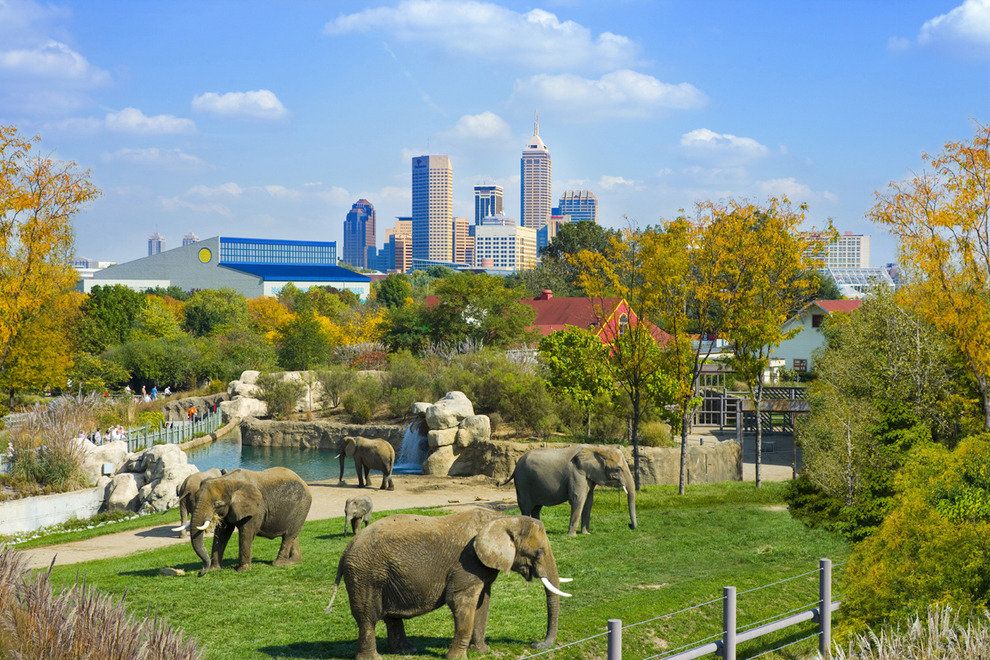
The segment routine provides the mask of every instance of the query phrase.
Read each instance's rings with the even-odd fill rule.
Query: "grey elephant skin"
[[[580,522],[581,533],[590,533],[590,522],[595,486],[602,485],[621,487],[626,492],[630,519],[629,529],[635,529],[637,525],[634,480],[624,455],[619,448],[587,445],[572,447],[536,449],[523,454],[517,462],[512,475],[499,486],[514,480],[518,505],[522,514],[539,519],[542,507],[570,502],[571,512],[568,534],[575,536]]]
[[[556,562],[542,523],[524,515],[507,517],[488,509],[475,509],[440,517],[400,514],[378,520],[354,538],[340,558],[333,594],[326,611],[331,610],[341,578],[345,581],[351,612],[359,628],[357,659],[362,660],[378,659],[374,626],[379,619],[386,622],[389,652],[415,653],[404,633],[404,620],[447,606],[454,614],[454,635],[447,658],[465,658],[469,644],[480,652],[488,651],[485,639],[492,584],[501,572],[513,570],[528,580],[540,579],[545,587],[548,619],[545,639],[534,646],[547,649],[555,643],[559,614],[559,595],[570,595],[561,592]]]
[[[188,528],[187,519],[195,509],[197,501],[197,494],[203,482],[208,479],[222,476],[228,473],[225,469],[213,468],[208,470],[198,472],[186,478],[176,489],[176,493],[179,498],[180,526],[172,531],[180,531],[183,538],[188,536]]]
[[[357,534],[358,528],[361,523],[366,527],[370,524],[370,519],[373,508],[373,502],[367,497],[348,498],[345,503],[344,534],[348,533],[348,526],[350,526],[354,534]]]
[[[239,551],[238,572],[250,569],[252,544],[255,537],[274,538],[281,537],[282,541],[274,565],[279,566],[298,562],[301,558],[298,537],[310,509],[312,498],[308,485],[294,472],[281,466],[261,471],[237,470],[227,475],[205,481],[198,492],[198,501],[191,519],[190,531],[193,548],[204,564],[199,575],[220,568],[227,543],[235,528],[239,531]],[[205,531],[215,514],[218,518],[210,556],[206,554],[204,543]]]
[[[381,490],[394,490],[394,485],[391,475],[395,460],[395,451],[391,444],[385,440],[380,439],[346,436],[339,455],[339,464],[340,468],[339,481],[343,484],[343,475],[346,457],[350,457],[354,460],[359,487],[370,486],[370,470],[379,470],[383,472]]]

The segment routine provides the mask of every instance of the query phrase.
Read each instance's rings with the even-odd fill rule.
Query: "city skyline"
[[[978,1],[903,2],[895,13],[878,4],[761,5],[628,2],[621,11],[586,2],[537,4],[407,0],[397,2],[278,5],[196,4],[39,3],[9,0],[0,4],[0,121],[43,136],[42,151],[89,168],[104,195],[76,219],[79,256],[122,261],[146,254],[146,237],[159,230],[173,248],[190,230],[201,236],[233,234],[342,241],[342,218],[355,199],[368,198],[383,218],[409,214],[409,157],[424,153],[448,153],[457,167],[453,215],[472,217],[472,187],[482,182],[501,185],[508,200],[519,197],[518,160],[534,111],[541,112],[543,138],[554,150],[553,200],[568,189],[592,189],[599,198],[603,226],[622,227],[625,215],[644,226],[701,200],[786,194],[809,205],[809,222],[873,235],[874,263],[893,260],[891,237],[864,219],[878,189],[918,168],[922,151],[937,152],[946,140],[966,138],[990,101],[990,90],[971,81],[987,78],[990,4]],[[355,88],[374,103],[351,103]],[[486,94],[473,93],[483,77]]]

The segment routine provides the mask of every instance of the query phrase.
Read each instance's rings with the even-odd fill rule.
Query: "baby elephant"
[[[363,522],[364,527],[369,526],[373,505],[372,501],[366,497],[354,497],[347,500],[345,504],[344,535],[348,533],[348,524],[350,524],[353,534],[357,534],[359,525]]]

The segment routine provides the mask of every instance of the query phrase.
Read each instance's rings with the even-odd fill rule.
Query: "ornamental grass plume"
[[[836,660],[985,660],[990,656],[990,612],[985,611],[979,616],[964,617],[950,607],[936,605],[928,609],[924,616],[918,614],[909,620],[906,627],[898,626],[882,628],[879,633],[872,631],[855,636],[845,648],[836,645],[832,657]]]
[[[18,660],[43,657],[49,660],[76,660],[95,658],[110,660],[197,660],[203,657],[196,644],[169,628],[165,622],[152,618],[136,619],[125,609],[124,598],[117,600],[83,583],[77,583],[55,594],[50,581],[50,570],[29,578],[23,556],[8,547],[0,550],[0,657]]]

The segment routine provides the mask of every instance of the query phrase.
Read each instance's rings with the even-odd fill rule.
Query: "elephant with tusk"
[[[205,480],[226,475],[228,470],[217,468],[206,470],[195,473],[186,478],[176,489],[176,493],[179,498],[180,526],[171,530],[175,532],[180,532],[182,537],[187,537],[190,524],[190,516],[196,507],[198,491]]]
[[[626,494],[630,520],[629,529],[635,529],[637,525],[635,487],[633,478],[624,454],[616,447],[582,445],[573,447],[536,449],[526,452],[517,462],[512,475],[499,485],[504,485],[514,480],[518,504],[522,514],[539,519],[542,507],[569,502],[572,507],[568,535],[575,536],[580,522],[581,533],[590,533],[590,520],[595,486],[600,485],[620,486]]]
[[[282,541],[274,565],[279,566],[298,562],[301,558],[298,537],[310,509],[312,498],[308,485],[294,472],[281,466],[261,471],[237,470],[226,475],[204,481],[197,494],[198,502],[190,520],[191,542],[196,553],[204,563],[200,576],[211,570],[220,569],[226,546],[235,528],[239,531],[239,559],[237,571],[245,571],[250,569],[252,544],[255,536],[270,538],[282,537]],[[215,514],[219,518],[209,556],[205,551],[204,534]]]
[[[558,626],[560,598],[571,596],[560,589],[560,583],[570,581],[559,577],[556,562],[542,523],[526,516],[505,516],[487,509],[475,509],[439,517],[402,514],[379,519],[354,538],[340,559],[332,597],[326,611],[331,611],[341,579],[345,582],[351,610],[359,629],[357,659],[364,660],[379,658],[376,646],[375,626],[377,621],[385,620],[389,653],[415,653],[405,634],[404,620],[433,611],[445,605],[453,612],[454,635],[447,658],[465,658],[469,645],[482,654],[488,650],[485,640],[492,584],[501,572],[515,571],[528,581],[538,579],[546,589],[547,627],[545,638],[534,647],[548,649],[555,643]]]

